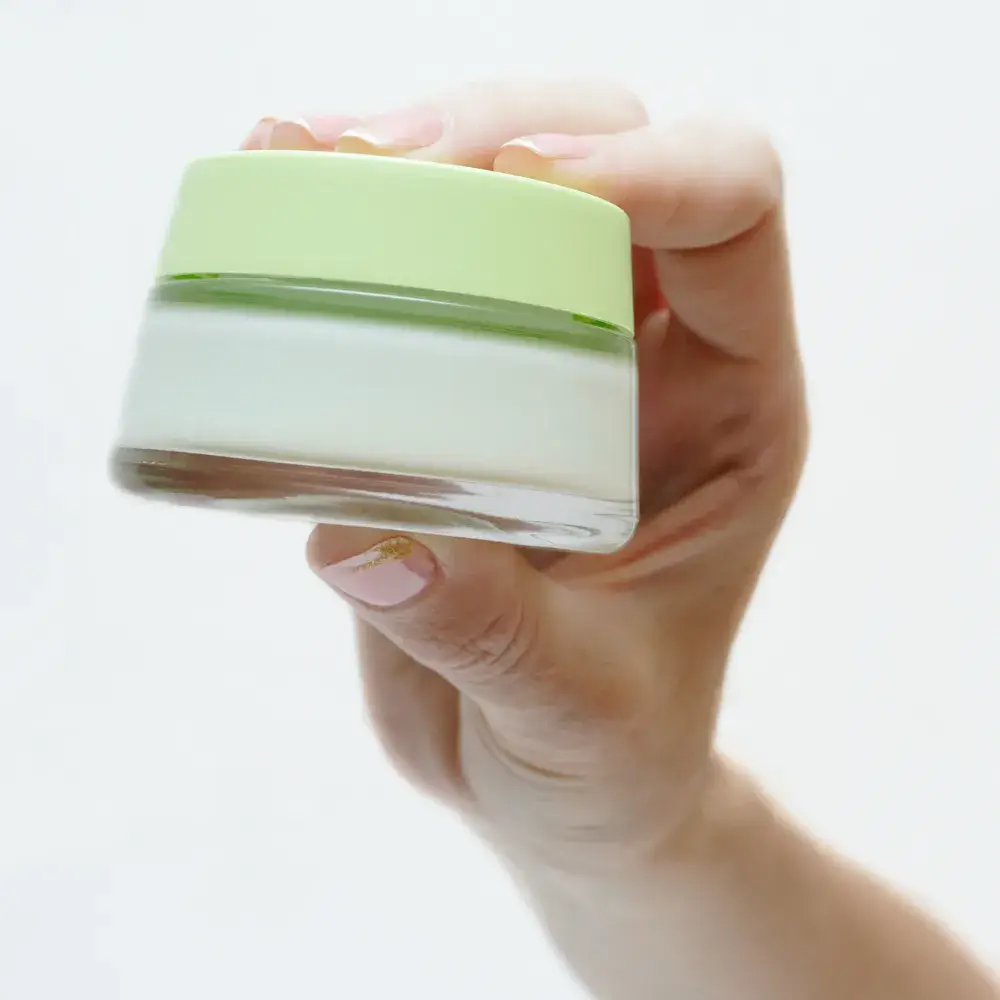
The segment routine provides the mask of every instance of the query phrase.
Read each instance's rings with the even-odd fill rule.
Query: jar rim
[[[292,315],[305,314],[328,317],[349,316],[382,320],[399,327],[401,333],[412,327],[440,327],[484,334],[517,336],[616,354],[633,340],[633,332],[587,316],[520,303],[425,290],[256,275],[194,274],[160,278],[150,293],[151,306],[227,308]]]

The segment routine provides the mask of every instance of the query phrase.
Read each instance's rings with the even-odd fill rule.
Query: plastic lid
[[[633,332],[630,238],[629,219],[619,208],[594,196],[539,181],[470,168],[389,157],[298,151],[246,151],[198,159],[187,168],[158,269],[159,277],[224,273],[385,285],[504,300],[566,311]]]

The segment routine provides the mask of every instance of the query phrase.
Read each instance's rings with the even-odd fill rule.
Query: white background
[[[685,3],[507,0],[503,3],[208,0],[0,0],[0,995],[7,1000],[195,1000],[332,997],[571,998],[578,995],[500,871],[448,816],[416,798],[385,767],[361,716],[347,616],[302,566],[303,527],[147,506],[113,494],[104,470],[135,326],[180,168],[189,157],[235,145],[260,114],[375,111],[464,79],[501,74],[609,74],[633,84],[660,118],[709,109],[745,113],[769,127],[786,153],[801,326],[813,397],[814,447],[803,489],[737,648],[721,738],[819,835],[882,872],[951,923],[989,961],[1000,966],[999,639],[993,622],[1000,596],[997,278],[1000,217],[994,5],[988,2],[713,0]]]

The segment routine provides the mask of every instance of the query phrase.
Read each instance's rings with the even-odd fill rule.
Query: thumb
[[[320,578],[347,600],[356,613],[418,663],[443,677],[498,720],[512,712],[547,726],[554,717],[610,717],[632,695],[621,665],[600,653],[603,629],[594,627],[596,609],[586,595],[568,590],[534,570],[518,550],[501,544],[448,538],[392,535],[378,529],[318,526],[307,547],[310,565]]]

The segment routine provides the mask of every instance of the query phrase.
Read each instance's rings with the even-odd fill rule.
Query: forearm
[[[943,929],[853,866],[817,845],[785,818],[745,777],[722,763],[698,813],[641,876],[596,880],[551,872],[527,874],[528,888],[554,939],[584,983],[599,1000],[847,1000],[999,1000],[1000,989]]]

